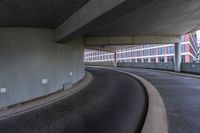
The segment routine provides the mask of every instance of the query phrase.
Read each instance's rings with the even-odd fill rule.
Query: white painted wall
[[[50,29],[44,29],[22,28],[0,28],[0,88],[6,88],[6,92],[0,92],[0,107],[13,104],[31,99],[51,93],[56,91],[62,88],[64,83],[74,83],[82,79],[85,73],[83,60],[84,48],[82,41],[82,38],[78,38],[69,42],[65,44],[59,44],[55,42],[55,31]],[[44,85],[41,83],[43,79],[48,79],[48,84]],[[70,77],[70,73],[72,74]]]

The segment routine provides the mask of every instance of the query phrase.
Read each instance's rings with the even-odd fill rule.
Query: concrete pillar
[[[179,43],[175,43],[175,62],[174,71],[180,72],[181,70],[181,44]]]
[[[114,67],[117,67],[117,51],[115,51],[114,54]]]

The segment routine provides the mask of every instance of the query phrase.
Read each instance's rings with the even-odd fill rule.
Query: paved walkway
[[[166,106],[168,118],[169,128],[169,133],[200,133],[200,79],[190,77],[186,77],[180,76],[173,74],[164,73],[157,71],[153,71],[146,69],[123,68],[116,68],[118,69],[127,71],[138,75],[148,80],[149,81],[157,88],[161,95],[163,99]]]
[[[133,78],[121,73],[107,70],[93,69],[88,69],[93,75],[93,80],[87,87],[83,89],[79,92],[67,98],[55,103],[46,106],[39,109],[33,110],[20,115],[5,119],[0,121],[0,133],[137,133],[139,132],[144,121],[147,107],[147,101],[144,89],[138,81]]]

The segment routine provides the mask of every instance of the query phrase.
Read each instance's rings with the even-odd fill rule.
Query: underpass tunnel
[[[198,50],[195,34],[195,31],[200,29],[200,0],[194,0],[83,0],[40,0],[18,1],[4,0],[0,2],[0,47],[0,133],[26,132],[37,133],[43,132],[76,133],[131,133],[135,132],[148,133],[168,133],[168,128],[171,133],[186,133],[190,132],[190,126],[192,132],[200,133],[199,121],[195,115],[199,116],[199,100],[200,91],[199,87],[200,61],[200,46]]]

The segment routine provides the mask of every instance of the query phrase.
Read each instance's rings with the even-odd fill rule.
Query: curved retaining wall
[[[39,97],[53,92],[57,91],[62,88],[64,84],[71,84],[76,82],[83,78],[84,74],[85,74],[83,58],[84,48],[82,41],[82,38],[78,38],[72,41],[65,44],[60,44],[55,42],[55,34],[54,30],[48,29],[21,28],[0,28],[0,107],[9,105]]]
[[[174,69],[174,63],[117,63],[117,66],[120,67],[128,67],[143,68],[155,69],[166,70],[173,71]],[[88,65],[95,66],[113,66],[115,65],[111,62],[87,62],[84,64]]]

